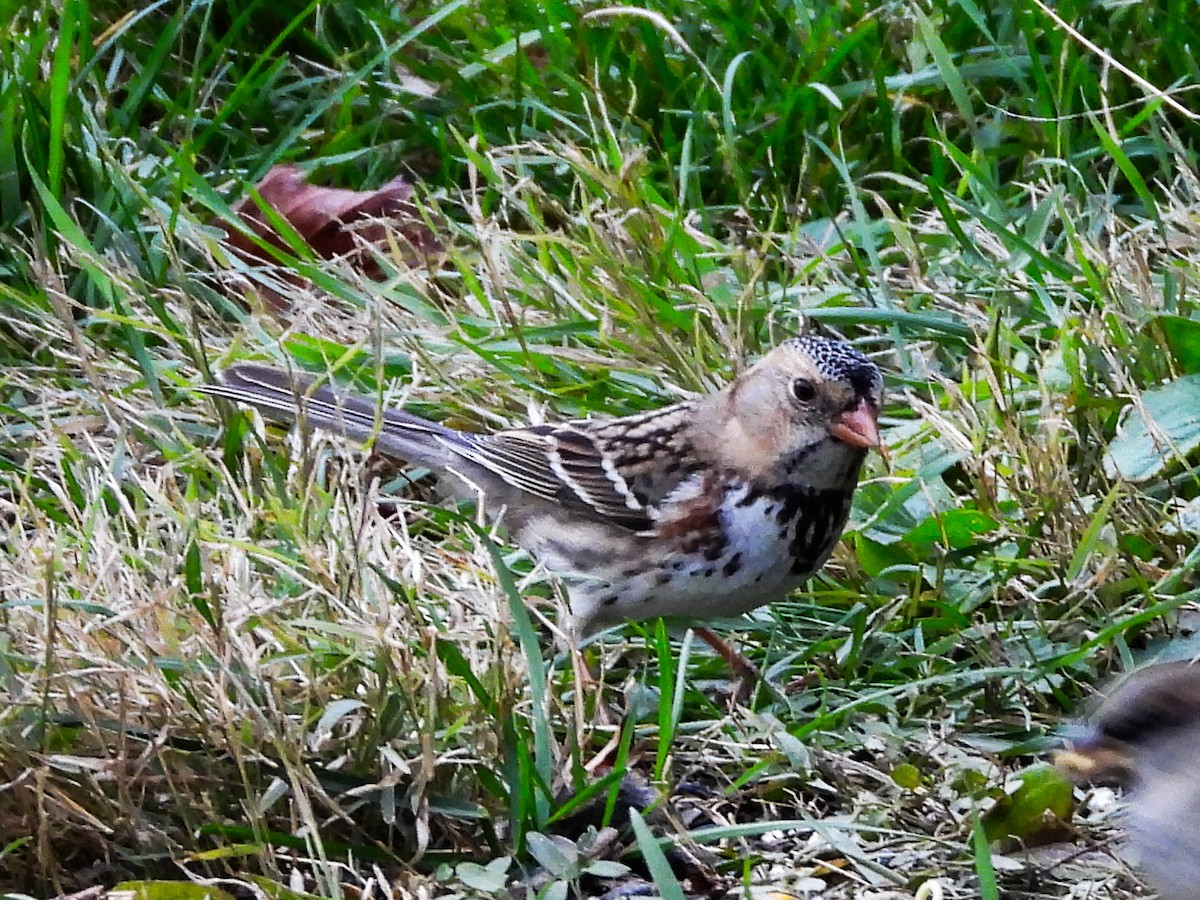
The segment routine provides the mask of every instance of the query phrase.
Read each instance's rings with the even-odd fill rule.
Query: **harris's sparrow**
[[[1186,663],[1161,663],[1138,670],[1117,686],[1095,711],[1088,734],[1073,741],[1071,749],[1058,755],[1058,765],[1077,777],[1118,781],[1128,787],[1127,822],[1139,864],[1163,900],[1200,900],[1200,725],[1200,666]]]
[[[223,382],[200,389],[366,442],[382,453],[437,471],[452,495],[483,502],[490,514],[499,515],[513,539],[566,583],[577,637],[625,620],[674,615],[700,619],[739,615],[786,595],[824,565],[844,528],[865,455],[880,443],[877,425],[883,386],[879,368],[847,343],[813,336],[788,339],[722,389],[705,397],[622,418],[581,420],[480,434],[458,431],[363,398],[347,396],[313,380],[261,365],[237,364],[223,372]],[[697,631],[736,664],[742,661],[709,631]]]

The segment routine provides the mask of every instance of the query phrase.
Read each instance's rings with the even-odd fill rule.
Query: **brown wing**
[[[686,434],[692,407],[686,403],[621,419],[577,421],[555,426],[539,426],[485,435],[460,432],[411,415],[401,410],[377,410],[373,401],[336,392],[305,377],[263,366],[244,364],[225,371],[222,384],[200,386],[201,391],[248,403],[294,419],[301,411],[310,423],[361,440],[374,439],[377,449],[434,469],[454,469],[466,481],[487,488],[486,478],[493,475],[512,488],[633,531],[651,530],[658,520],[657,507],[696,468]]]
[[[587,423],[588,433],[625,484],[625,488],[639,505],[651,508],[658,507],[686,478],[703,468],[696,459],[690,435],[690,427],[694,413],[694,403],[683,403],[655,411],[615,420]]]
[[[483,466],[514,487],[578,511],[588,513],[632,531],[652,530],[657,520],[656,507],[697,467],[689,462],[690,446],[684,433],[691,409],[690,404],[684,404],[616,420],[583,420],[556,426],[540,426],[485,435],[458,435],[449,449],[476,465]]]

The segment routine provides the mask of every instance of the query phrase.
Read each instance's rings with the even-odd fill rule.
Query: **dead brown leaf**
[[[413,187],[398,177],[374,190],[359,191],[308,184],[301,168],[283,164],[272,168],[256,186],[257,198],[251,195],[240,201],[233,209],[257,236],[273,246],[286,251],[290,246],[261,209],[264,204],[278,213],[312,249],[321,258],[340,261],[369,278],[378,279],[384,275],[373,249],[389,249],[391,236],[399,238],[401,257],[409,266],[435,265],[445,248],[411,199]],[[229,243],[242,258],[274,262],[270,253],[247,235],[226,227]]]

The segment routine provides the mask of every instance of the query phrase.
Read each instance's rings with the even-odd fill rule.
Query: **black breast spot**
[[[793,574],[804,576],[811,575],[819,560],[826,555],[835,541],[839,538],[847,517],[849,507],[845,493],[841,491],[822,491],[800,486],[788,485],[773,491],[773,500],[779,507],[774,519],[781,529],[781,536],[789,542],[788,550],[792,560],[791,570]]]

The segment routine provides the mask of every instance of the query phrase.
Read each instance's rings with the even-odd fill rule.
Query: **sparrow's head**
[[[867,449],[880,447],[877,419],[883,396],[883,380],[879,368],[855,348],[844,342],[813,336],[805,336],[786,341],[769,354],[760,365],[767,366],[776,365],[786,394],[788,416],[796,433],[807,433],[814,429],[824,429],[834,439],[849,446]],[[824,439],[819,430],[813,435]]]
[[[752,476],[772,469],[790,480],[798,480],[820,487],[840,487],[857,480],[858,469],[867,450],[880,446],[877,420],[883,397],[883,378],[878,366],[846,342],[815,336],[804,336],[784,341],[722,391],[723,416],[729,424],[714,451],[729,460],[732,467],[746,469]]]
[[[1096,709],[1087,732],[1071,741],[1071,748],[1058,754],[1056,764],[1078,778],[1136,783],[1189,770],[1200,777],[1200,745],[1195,739],[1200,733],[1200,666],[1185,662],[1153,664],[1137,671],[1120,683]],[[1179,758],[1182,750],[1187,758]]]

